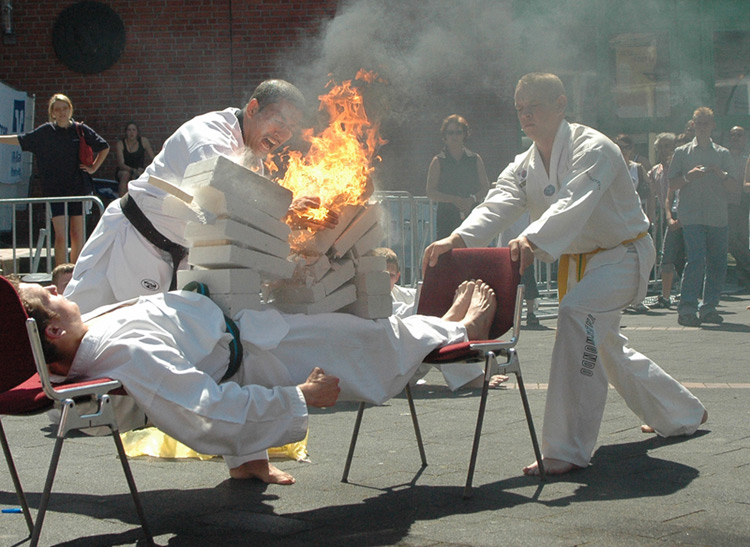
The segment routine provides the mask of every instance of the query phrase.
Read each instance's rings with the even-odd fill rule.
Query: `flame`
[[[303,155],[299,150],[288,153],[286,170],[283,179],[277,180],[279,184],[291,190],[295,198],[307,196],[316,196],[320,198],[321,208],[308,210],[304,215],[311,219],[323,220],[330,210],[338,212],[346,205],[363,205],[369,196],[368,187],[377,149],[387,142],[379,137],[379,124],[369,122],[360,91],[349,79],[338,85],[332,80],[325,86],[330,89],[327,94],[319,96],[320,104],[319,110],[327,112],[329,120],[327,127],[317,134],[311,128],[302,132],[302,139],[309,144],[309,150]],[[354,79],[370,83],[380,80],[376,73],[360,70]]]

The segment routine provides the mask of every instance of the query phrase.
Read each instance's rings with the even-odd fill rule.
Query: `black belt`
[[[157,248],[166,252],[171,256],[173,268],[171,281],[169,290],[175,290],[177,287],[177,270],[181,261],[187,256],[188,251],[185,247],[173,242],[158,232],[151,222],[145,215],[134,200],[130,198],[126,193],[120,200],[121,208],[125,216],[141,235],[142,235]]]
[[[230,355],[228,368],[220,382],[225,382],[237,372],[243,360],[243,347],[240,338],[240,332],[238,327],[232,319],[225,315],[224,318],[227,332],[232,335],[232,340],[229,346]],[[210,298],[209,289],[204,283],[193,281],[183,287],[183,290],[195,292]]]

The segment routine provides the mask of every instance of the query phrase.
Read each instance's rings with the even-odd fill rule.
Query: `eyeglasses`
[[[446,135],[451,136],[462,135],[464,134],[463,130],[448,130],[447,132],[446,130]]]

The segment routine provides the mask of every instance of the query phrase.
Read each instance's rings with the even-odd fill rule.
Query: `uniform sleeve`
[[[301,391],[295,386],[268,388],[255,385],[241,386],[233,381],[219,384],[208,374],[187,363],[184,356],[163,332],[145,335],[141,332],[134,334],[133,339],[122,339],[107,347],[96,359],[115,368],[105,373],[121,381],[128,393],[159,429],[197,451],[208,454],[240,456],[256,453],[272,446],[279,446],[303,439],[307,429],[307,407]]]
[[[574,151],[570,169],[560,182],[560,189],[555,200],[539,219],[532,222],[522,234],[538,247],[537,257],[545,261],[555,261],[565,251],[580,234],[602,197],[614,180],[619,166],[613,163],[614,152],[602,147],[591,148],[585,147]]]
[[[493,238],[513,224],[526,210],[526,201],[525,180],[523,183],[517,174],[517,165],[513,162],[502,172],[482,203],[476,206],[460,226],[454,231],[461,236],[467,247],[479,247],[488,245]]]

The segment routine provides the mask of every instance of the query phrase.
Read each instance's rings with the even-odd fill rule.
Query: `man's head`
[[[11,280],[18,292],[27,314],[36,321],[41,340],[45,358],[52,373],[63,376],[67,375],[72,360],[87,329],[86,325],[82,321],[78,306],[58,293],[54,285],[43,287],[37,284],[20,282]]]
[[[634,144],[632,139],[629,135],[625,134],[618,134],[614,140],[620,149],[626,161],[630,161],[633,155],[634,149]]]
[[[254,155],[260,158],[265,157],[289,140],[300,129],[306,104],[304,97],[300,91],[292,84],[283,80],[266,80],[257,87],[243,109],[243,136],[246,147],[250,148]]]
[[[700,140],[710,139],[712,133],[716,126],[714,118],[714,113],[712,109],[705,106],[703,106],[698,108],[694,111],[692,121],[694,122],[695,132],[695,136]]]
[[[55,285],[59,294],[63,294],[64,291],[72,276],[74,268],[74,264],[70,263],[64,263],[56,266],[52,271],[51,275],[52,284]]]
[[[390,275],[390,288],[393,289],[393,288],[400,278],[400,268],[397,254],[392,249],[385,247],[384,247],[374,249],[366,254],[377,256],[383,256],[386,260],[386,268]]]
[[[657,160],[660,162],[669,162],[674,152],[677,142],[677,136],[673,133],[664,132],[666,133],[659,133],[654,140],[654,144]]]
[[[535,142],[545,141],[551,144],[561,122],[564,118],[567,100],[562,82],[556,75],[547,73],[531,73],[523,76],[519,81],[516,87],[514,96],[518,119],[524,132]]]
[[[728,148],[734,151],[744,151],[746,144],[746,136],[744,128],[740,126],[735,126],[730,129],[729,133],[729,137]]]

